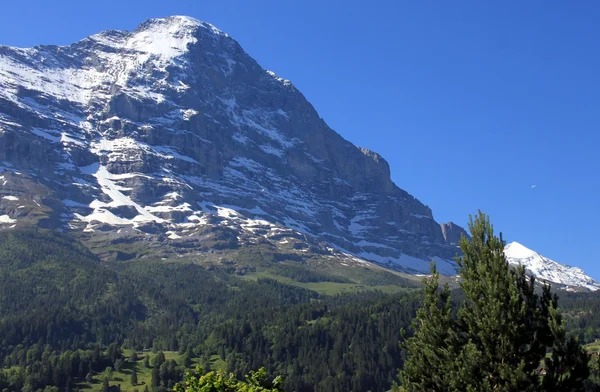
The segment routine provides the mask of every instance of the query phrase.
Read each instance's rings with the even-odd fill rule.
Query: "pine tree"
[[[469,226],[471,239],[463,237],[459,243],[463,256],[456,258],[459,269],[460,285],[464,298],[454,318],[452,314],[448,289],[438,292],[438,275],[434,268],[430,279],[426,282],[424,302],[413,324],[414,335],[404,343],[408,357],[400,374],[403,387],[407,391],[583,391],[583,383],[588,375],[588,356],[575,338],[566,338],[562,321],[556,305],[557,298],[551,294],[549,286],[544,285],[541,296],[536,293],[535,279],[526,276],[524,267],[511,268],[504,255],[504,241],[494,235],[493,228],[486,215],[479,213],[475,220],[471,218]],[[546,374],[540,378],[540,366],[543,362]],[[545,358],[549,349],[552,353],[550,358]]]
[[[414,337],[405,341],[404,348],[412,354],[405,363],[401,376],[402,383],[408,390],[441,390],[449,384],[449,372],[448,366],[451,362],[451,351],[456,340],[453,329],[454,324],[450,294],[447,283],[441,293],[438,293],[439,274],[436,270],[435,263],[431,265],[431,277],[425,280],[424,302],[412,323],[412,327],[416,332]],[[438,349],[441,347],[448,348],[443,350]],[[437,370],[433,373],[431,369]]]
[[[592,355],[592,359],[589,367],[590,375],[586,381],[586,391],[600,391],[600,353],[596,352]]]
[[[135,364],[134,365],[132,369],[130,382],[132,383],[130,384],[134,386],[138,384],[137,371]]]
[[[110,391],[110,387],[108,378],[105,377],[103,380],[102,388],[102,392],[108,392]]]
[[[192,350],[191,346],[189,346],[186,351],[183,360],[183,365],[185,368],[189,368],[192,364],[192,359],[193,353],[192,355]]]
[[[464,237],[459,241],[463,256],[457,259],[461,280],[460,285],[465,297],[464,303],[458,314],[458,330],[463,332],[462,339],[472,342],[475,347],[476,362],[464,370],[474,376],[471,386],[477,390],[528,390],[538,382],[537,368],[546,351],[549,329],[540,318],[539,302],[534,290],[534,281],[527,278],[523,268],[514,270],[509,267],[504,255],[504,243],[501,238],[494,236],[492,226],[485,215],[481,214],[476,220],[470,222],[471,240]]]
[[[154,387],[158,387],[160,384],[160,371],[158,367],[154,367],[152,370],[151,377],[151,385]]]
[[[549,310],[550,316],[550,328],[552,333],[553,341],[552,352],[551,356],[544,359],[545,375],[543,379],[543,384],[546,390],[552,390],[557,392],[579,390],[586,381],[590,375],[589,361],[589,357],[576,338],[572,336],[567,338],[561,316],[557,308],[558,297],[555,295],[551,297]],[[548,289],[543,295],[550,297],[550,293]]]
[[[153,367],[160,368],[160,367],[166,360],[166,358],[164,352],[160,351],[154,359],[153,363]]]
[[[115,371],[120,372],[122,371],[122,368],[124,363],[123,359],[119,358],[117,359],[116,359],[114,363],[114,367]]]

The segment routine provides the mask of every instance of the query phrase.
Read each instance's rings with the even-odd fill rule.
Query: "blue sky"
[[[25,47],[40,44],[67,44],[104,29],[132,29],[147,18],[179,14],[191,16],[212,23],[235,38],[261,65],[292,81],[301,90],[331,127],[355,144],[380,152],[390,163],[393,181],[431,207],[438,222],[453,221],[465,226],[469,214],[482,209],[508,241],[516,240],[559,262],[580,266],[596,278],[600,278],[600,257],[597,250],[600,209],[598,203],[600,188],[600,50],[600,2],[596,1],[391,1],[217,1],[185,0],[170,1],[106,0],[99,2],[60,0],[51,1],[3,1],[0,17],[0,44]]]

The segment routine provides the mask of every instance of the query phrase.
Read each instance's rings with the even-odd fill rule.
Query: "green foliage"
[[[160,384],[160,368],[158,367],[154,367],[152,370],[152,376],[151,383],[152,387],[158,387]]]
[[[560,314],[556,306],[557,300],[554,296],[550,310],[550,329],[554,339],[552,349],[551,356],[544,358],[544,365],[546,373],[543,379],[543,385],[545,390],[559,390],[566,391],[581,390],[581,385],[590,374],[590,370],[588,366],[589,361],[589,357],[581,345],[576,337],[572,336],[567,337],[564,325]]]
[[[102,392],[109,392],[110,390],[109,380],[108,378],[104,378],[102,384]]]
[[[143,317],[144,307],[139,299],[132,294],[133,284],[126,279],[121,279],[113,272],[101,266],[96,258],[77,243],[59,234],[40,230],[34,231],[0,233],[0,342],[0,358],[10,354],[9,347],[34,342],[63,350],[68,349],[85,348],[91,342],[98,342],[105,345],[123,337],[123,332]]]
[[[565,319],[566,326],[569,333],[578,336],[582,342],[589,343],[593,343],[600,338],[600,292],[567,292],[561,293],[559,300],[559,306]]]
[[[109,381],[113,379],[113,370],[111,367],[107,367],[104,372],[103,379],[109,380]]]
[[[166,360],[165,354],[164,354],[161,350],[155,358],[154,357],[153,366],[155,368],[160,368],[160,367]]]
[[[353,281],[345,277],[337,276],[330,274],[313,271],[310,270],[301,266],[297,266],[292,264],[275,264],[273,269],[275,274],[281,276],[289,278],[301,283],[322,282],[353,283]]]
[[[405,391],[439,390],[458,391],[567,391],[582,390],[589,371],[587,365],[588,357],[576,338],[566,338],[564,325],[557,307],[557,297],[550,294],[550,286],[544,285],[541,295],[536,294],[534,279],[526,277],[524,268],[511,269],[503,255],[504,241],[494,235],[488,217],[481,213],[469,226],[472,239],[462,238],[460,244],[463,256],[457,258],[461,280],[460,285],[464,298],[456,316],[453,315],[448,288],[438,293],[438,275],[433,268],[431,278],[426,280],[425,300],[412,325],[416,333],[405,341],[408,357],[400,376]],[[551,356],[546,358],[547,351],[551,351]],[[540,372],[541,363],[545,371]]]
[[[132,368],[130,380],[131,385],[136,386],[138,383],[137,370],[135,364],[134,364],[133,368]]]
[[[282,386],[282,379],[280,375],[272,381],[268,379],[266,368],[261,368],[255,372],[250,370],[250,375],[246,376],[246,381],[238,381],[233,374],[227,374],[220,372],[209,372],[205,374],[199,366],[194,373],[187,373],[186,378],[184,382],[176,385],[174,391],[177,392],[276,392],[283,391]]]
[[[195,361],[207,373],[218,369],[232,373],[238,381],[251,370],[264,366],[270,374],[283,375],[285,391],[387,391],[402,364],[401,350],[397,343],[398,330],[408,327],[422,299],[420,292],[410,290],[392,295],[374,291],[328,296],[270,279],[246,280],[218,271],[208,271],[200,265],[139,259],[114,263],[103,263],[79,244],[62,234],[39,230],[19,232],[0,232],[0,360],[4,368],[0,373],[0,390],[44,390],[47,386],[64,390],[89,387],[97,391],[101,388],[103,371],[108,367],[117,368],[124,358],[122,349],[137,351],[152,349],[155,353],[165,351],[165,357],[155,371],[146,352],[138,370],[138,381],[147,383],[140,390],[151,386],[151,373],[155,373],[156,390],[167,390],[183,379],[185,367]],[[600,298],[591,294],[572,293],[561,296],[561,307],[568,306],[572,311],[566,314],[569,325],[577,331],[600,328],[600,317],[588,313],[585,309],[600,309]],[[364,275],[374,284],[399,282],[397,275],[383,271],[375,276],[358,268],[347,268],[353,281]],[[123,390],[133,390],[129,383],[133,353],[115,378],[121,378]],[[182,355],[176,364],[168,351],[179,351]],[[307,280],[320,280],[322,276],[307,274]],[[333,276],[336,271],[322,272]]]
[[[459,350],[454,343],[457,339],[454,320],[452,314],[452,303],[449,289],[447,284],[441,293],[438,293],[438,283],[439,275],[433,263],[431,269],[431,276],[425,285],[423,306],[418,310],[415,319],[412,324],[415,331],[414,336],[406,340],[405,348],[410,354],[409,359],[405,362],[401,377],[403,384],[407,386],[411,385],[421,390],[428,391],[440,390],[441,386],[458,387],[453,385],[454,379],[453,358],[459,354]],[[404,330],[401,334],[405,337]]]
[[[192,364],[192,352],[191,348],[188,348],[188,350],[186,350],[183,361],[183,365],[184,367],[189,368]]]
[[[114,365],[114,367],[115,371],[120,372],[122,371],[122,369],[124,362],[123,360],[119,358],[120,359],[115,360]]]

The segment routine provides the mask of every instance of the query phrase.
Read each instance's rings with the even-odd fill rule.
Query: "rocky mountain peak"
[[[65,47],[4,48],[0,50],[0,173],[12,186],[1,190],[7,198],[0,203],[0,227],[7,229],[24,224],[42,224],[70,231],[93,243],[129,243],[142,240],[166,256],[192,254],[222,258],[239,248],[261,246],[295,259],[322,258],[339,262],[372,262],[407,272],[428,272],[431,259],[436,259],[441,273],[454,274],[453,258],[458,249],[434,219],[430,209],[391,181],[389,164],[378,154],[355,146],[330,128],[306,99],[290,82],[261,67],[236,41],[213,26],[190,18],[180,16],[148,20],[133,31],[106,31]]]

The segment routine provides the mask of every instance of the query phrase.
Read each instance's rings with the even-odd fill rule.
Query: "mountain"
[[[594,291],[600,289],[600,283],[587,275],[580,268],[564,265],[547,258],[517,242],[513,242],[505,246],[505,255],[509,263],[515,265],[523,265],[530,273],[534,275],[540,280],[567,286],[567,289],[581,287]]]
[[[145,21],[134,31],[105,31],[68,46],[41,46],[24,49],[0,45],[0,221],[2,229],[37,226],[70,232],[102,258],[174,257],[218,263],[238,263],[242,253],[258,248],[257,255],[271,254],[270,260],[314,261],[355,267],[371,262],[408,273],[428,272],[430,259],[436,260],[441,273],[454,274],[457,234],[463,231],[455,225],[442,226],[434,220],[431,209],[391,182],[389,164],[377,153],[355,146],[333,131],[292,83],[261,67],[233,38],[209,24],[188,17],[176,16]]]
[[[375,264],[411,274],[429,272],[429,260],[436,260],[441,273],[451,275],[457,270],[453,260],[465,230],[452,222],[437,224],[430,209],[391,181],[389,164],[377,153],[355,146],[333,131],[292,83],[261,67],[235,40],[212,25],[188,17],[176,16],[145,21],[135,31],[105,31],[68,46],[42,46],[24,49],[0,45],[0,230],[37,226],[69,232],[103,259],[170,258],[228,266],[241,273],[257,263],[287,262],[351,269]],[[506,248],[511,262],[523,262],[536,275],[557,283],[595,288],[596,283],[579,269],[563,266],[513,243]]]

